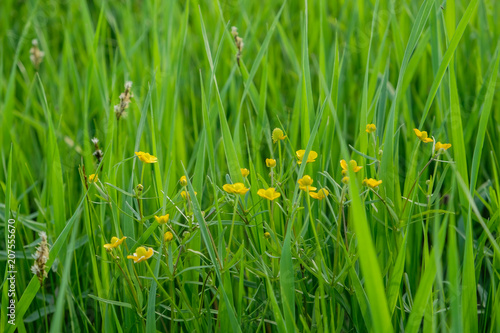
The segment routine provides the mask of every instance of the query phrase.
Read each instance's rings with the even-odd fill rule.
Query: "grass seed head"
[[[37,275],[41,286],[43,286],[43,280],[47,277],[47,273],[45,269],[46,264],[49,258],[49,249],[47,240],[47,236],[45,232],[40,232],[39,234],[41,241],[34,254],[32,255],[35,260],[35,264],[30,268],[33,274]]]
[[[39,67],[43,60],[45,53],[39,49],[38,44],[38,40],[33,38],[32,42],[32,46],[30,50],[30,59],[34,66],[37,71],[38,71]]]
[[[119,99],[120,99],[120,103],[114,106],[115,114],[118,121],[124,114],[125,116],[125,111],[129,106],[131,99],[133,95],[131,91],[132,83],[131,81],[127,81],[125,84],[125,88],[124,92],[120,94]]]

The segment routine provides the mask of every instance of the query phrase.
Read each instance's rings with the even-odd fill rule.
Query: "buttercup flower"
[[[371,178],[370,179],[366,178],[365,178],[362,183],[362,184],[371,188],[375,188],[379,186],[382,182],[382,180],[378,180]]]
[[[366,127],[366,132],[368,133],[372,133],[376,131],[376,127],[375,124],[367,124]]]
[[[342,183],[347,184],[349,183],[349,178],[350,177],[346,176],[342,178]]]
[[[266,189],[259,189],[257,193],[260,196],[271,201],[281,196],[282,195],[278,192],[276,192],[274,188],[270,188]]]
[[[160,224],[164,224],[168,222],[169,220],[169,214],[168,214],[161,216],[156,216],[155,214],[155,220]]]
[[[311,150],[307,158],[307,163],[313,163],[318,156],[318,155],[316,152]],[[303,160],[305,152],[305,150],[298,150],[297,152],[296,150],[296,155],[299,161],[298,160],[298,164],[301,164]]]
[[[437,142],[435,145],[436,152],[437,151],[438,151],[442,149],[445,150],[449,149],[451,146],[451,144],[442,144],[441,142]]]
[[[142,162],[150,164],[151,163],[156,163],[157,161],[157,157],[154,156],[144,152],[140,151],[141,152],[135,152],[135,153]]]
[[[111,239],[111,243],[107,244],[104,244],[104,248],[105,248],[109,251],[111,251],[112,248],[115,248],[122,244],[123,242],[127,237],[118,238],[116,237],[112,237]]]
[[[280,140],[284,140],[287,136],[284,135],[283,131],[279,128],[275,128],[272,133],[273,144],[279,141]]]
[[[310,192],[309,195],[313,198],[319,200],[321,200],[327,197],[329,194],[328,190],[324,189],[321,189],[317,192]]]
[[[312,186],[313,180],[310,176],[306,175],[304,175],[303,178],[298,180],[299,186],[300,189],[304,191],[316,191],[317,188]]]
[[[132,255],[127,256],[127,259],[133,259],[135,264],[146,260],[153,256],[153,249],[151,248],[146,249],[145,247],[139,247],[135,250],[137,251]]]
[[[242,183],[237,183],[233,184],[225,184],[223,187],[224,191],[231,194],[245,194],[250,190]]]
[[[223,190],[227,192],[228,193],[233,194],[234,192],[233,185],[231,184],[226,184],[224,185],[223,186]]]
[[[272,168],[274,168],[276,165],[276,160],[274,159],[266,159],[266,166]]]
[[[247,189],[243,183],[236,183],[234,184],[233,185],[233,189],[235,194],[245,194],[249,191],[248,187]]]
[[[186,200],[186,199],[190,197],[189,194],[190,193],[186,191],[182,191],[181,194],[182,198]],[[195,192],[195,195],[197,195],[197,192]]]
[[[98,181],[98,177],[97,174],[92,174],[88,176],[88,180],[90,183],[94,183]]]
[[[415,128],[414,131],[416,135],[422,142],[426,143],[433,142],[433,139],[428,137],[428,135],[426,131],[421,131]]]
[[[269,239],[271,236],[269,232],[265,232],[264,235],[265,238]]]
[[[241,168],[240,171],[241,169],[241,173],[244,178],[248,176],[250,172],[249,171],[249,170],[245,168]]]
[[[173,232],[167,231],[164,235],[164,241],[166,242],[170,242],[173,238],[174,237],[172,233]]]
[[[349,166],[353,169],[354,172],[357,172],[362,169],[362,166],[358,166],[356,161],[354,160],[350,160],[348,165],[346,161],[343,158],[340,162],[340,163],[342,170],[342,175],[345,176],[347,175]]]
[[[180,179],[180,182],[181,186],[185,187],[186,185],[187,187],[187,180],[186,176],[182,176]]]

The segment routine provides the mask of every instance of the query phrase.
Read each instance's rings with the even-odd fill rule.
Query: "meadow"
[[[403,0],[267,1],[1,0],[0,5],[0,216],[1,332],[500,332],[500,182],[499,178],[500,126],[497,86],[500,56],[500,2],[493,0]]]

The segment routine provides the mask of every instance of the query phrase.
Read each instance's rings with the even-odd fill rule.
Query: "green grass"
[[[102,1],[21,1],[0,1],[0,210],[2,241],[0,245],[1,303],[0,332],[23,332],[157,332],[500,332],[500,163],[500,110],[496,93],[500,60],[500,2],[491,0],[345,1]],[[8,259],[9,219],[15,219],[16,325],[9,324],[6,308],[10,301]],[[41,232],[47,233],[50,249],[43,286],[31,271]],[[327,189],[330,195],[319,201],[300,188],[298,180],[311,175],[314,187]],[[133,96],[124,116],[117,120],[114,109],[129,80]],[[127,258],[142,247],[154,249],[153,255],[138,264]],[[33,38],[45,55],[38,67],[29,59]],[[241,182],[250,190],[244,195],[229,194],[222,186]],[[298,164],[296,150],[319,153],[314,162]],[[362,170],[348,169],[344,178],[339,160],[355,160]],[[273,201],[261,197],[257,191],[273,187],[281,196]],[[143,163],[134,153],[142,150],[157,157],[157,163]],[[108,253],[104,246],[115,236],[126,240]],[[236,26],[245,46],[239,51],[230,27]],[[434,142],[422,143],[413,130],[427,131]],[[280,127],[287,137],[274,143],[272,131]],[[383,181],[376,189],[366,186],[365,177]],[[169,223],[159,225],[154,216],[169,214]],[[435,151],[435,143],[452,143],[447,151]],[[97,138],[102,160],[96,159],[93,138]],[[276,168],[266,167],[266,158],[277,159]],[[374,123],[377,131],[367,134],[365,125]],[[173,233],[172,241],[163,240],[167,230]],[[99,181],[90,183],[90,174],[97,174]],[[250,174],[243,178],[240,168],[247,168]]]

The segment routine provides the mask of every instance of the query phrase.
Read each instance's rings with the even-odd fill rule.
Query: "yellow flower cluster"
[[[348,164],[343,158],[340,162],[341,168],[342,168],[342,172],[341,172],[343,177],[342,179],[342,183],[347,184],[349,183],[348,171],[350,167],[355,173],[356,173],[362,169],[363,168],[362,166],[358,166],[356,161],[354,160],[350,160]]]
[[[376,131],[376,127],[375,124],[367,124],[366,127],[366,132],[368,133],[372,133]]]
[[[133,259],[135,264],[146,260],[152,257],[152,256],[154,252],[152,248],[147,249],[144,247],[138,247],[133,255],[129,255],[128,254],[127,259]],[[127,237],[118,238],[113,236],[110,243],[106,244],[104,244],[104,248],[109,252],[121,245],[123,242]],[[166,241],[167,236],[165,234],[165,239]],[[173,234],[172,237],[173,239]]]
[[[318,192],[314,192],[318,189],[316,187],[312,186],[313,180],[309,175],[305,175],[300,179],[298,180],[299,188],[309,194],[309,196],[315,199],[320,200],[326,198],[329,194],[328,190],[324,189],[324,188],[319,190]]]

